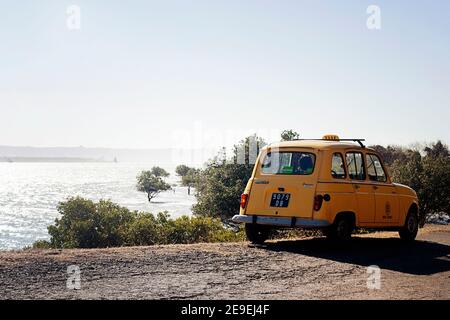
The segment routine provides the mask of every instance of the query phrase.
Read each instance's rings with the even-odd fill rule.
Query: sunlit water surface
[[[155,213],[167,210],[174,217],[191,214],[191,207],[195,202],[195,196],[188,196],[186,187],[175,186],[174,190],[161,193],[155,198],[153,203],[148,203],[146,195],[135,190],[136,175],[142,170],[151,168],[151,165],[131,163],[0,163],[0,250],[22,248],[30,245],[38,239],[48,239],[47,226],[53,223],[58,216],[57,204],[71,196],[81,196],[92,200],[109,199],[132,210],[141,210]],[[166,168],[171,174],[167,181],[172,184],[178,184],[178,179],[175,175],[172,168]]]

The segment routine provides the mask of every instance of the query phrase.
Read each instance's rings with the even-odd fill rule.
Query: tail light
[[[323,196],[321,195],[316,195],[314,198],[314,209],[315,211],[319,211],[321,208],[323,200]]]
[[[241,197],[240,205],[242,209],[245,209],[246,206],[248,201],[248,194],[242,194]]]

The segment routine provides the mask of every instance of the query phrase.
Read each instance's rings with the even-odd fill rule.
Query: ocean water
[[[58,216],[57,204],[71,196],[82,196],[92,200],[109,199],[132,210],[139,210],[156,213],[167,210],[173,218],[183,215],[190,215],[192,206],[195,202],[195,197],[187,194],[187,188],[177,185],[179,180],[174,173],[174,168],[166,168],[171,174],[167,181],[171,184],[176,185],[173,190],[161,193],[149,203],[145,194],[137,191],[135,187],[137,174],[142,170],[150,169],[153,165],[134,163],[0,163],[0,250],[19,249],[30,245],[35,241],[41,239],[48,239],[47,226],[53,223]]]

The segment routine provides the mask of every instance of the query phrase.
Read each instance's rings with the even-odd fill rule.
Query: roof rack
[[[314,139],[293,139],[293,141],[313,140],[318,141],[338,141],[336,142],[343,141],[350,141],[358,143],[362,148],[365,148],[365,146],[362,142],[366,140],[364,139],[355,138],[339,139],[334,140],[332,139],[320,139],[316,138]]]

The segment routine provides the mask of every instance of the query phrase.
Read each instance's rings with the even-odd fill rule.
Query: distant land
[[[72,147],[40,147],[18,146],[0,146],[0,162],[140,162],[151,163],[157,165],[168,165],[172,166],[180,164],[193,165],[201,165],[215,154],[218,150],[196,150],[192,149],[178,150],[168,148],[162,149],[122,149],[104,148]]]
[[[100,160],[85,158],[63,157],[0,157],[0,162],[7,162],[11,163],[22,162],[73,162],[71,163],[80,162],[107,162],[105,161]]]

